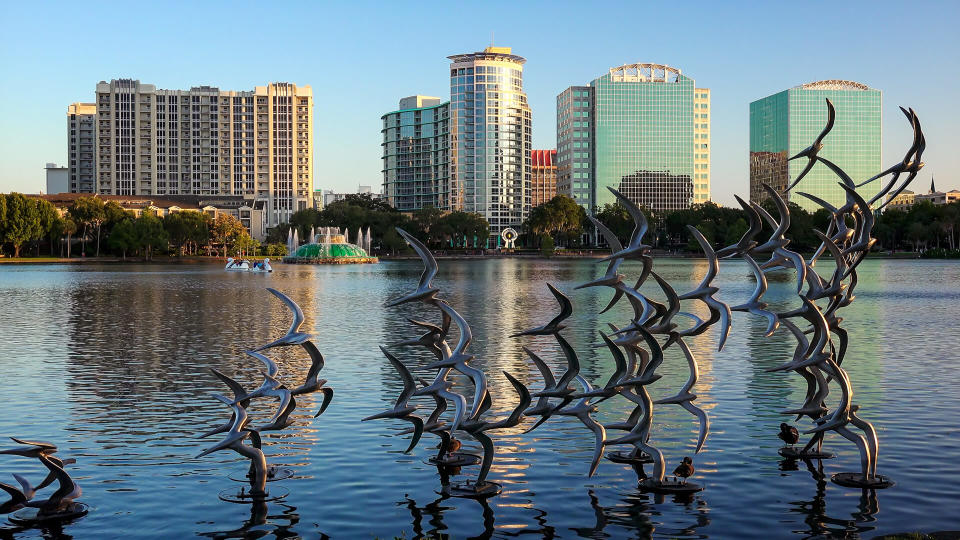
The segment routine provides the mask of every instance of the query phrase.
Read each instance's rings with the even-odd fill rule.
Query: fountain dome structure
[[[290,254],[282,259],[284,263],[303,264],[341,264],[374,263],[379,262],[377,257],[370,256],[365,248],[360,245],[348,242],[347,236],[339,228],[329,227],[311,233],[311,237],[309,242],[289,250]],[[369,248],[369,229],[367,235],[367,239],[364,239],[358,230],[358,243],[365,245]]]

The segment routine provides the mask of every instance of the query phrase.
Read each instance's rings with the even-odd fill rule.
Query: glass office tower
[[[615,200],[606,186],[617,188],[632,201],[655,211],[668,211],[687,208],[692,204],[709,201],[710,177],[709,89],[696,88],[695,81],[670,66],[644,63],[624,65],[612,69],[586,86],[570,86],[557,97],[558,191],[572,197],[589,212]]]
[[[856,82],[841,80],[827,80],[804,84],[750,103],[750,200],[760,201],[767,197],[761,185],[766,182],[781,193],[804,169],[808,159],[802,158],[788,162],[789,158],[812,144],[827,122],[826,97],[835,105],[837,115],[834,127],[824,140],[820,155],[841,167],[857,183],[881,171],[881,91]],[[846,198],[837,176],[823,164],[817,164],[786,198],[811,212],[821,207],[805,198],[795,195],[794,191],[803,191],[815,195],[836,206],[842,205]],[[860,191],[867,199],[877,188],[871,184]]]
[[[510,47],[489,47],[480,52],[450,56],[450,147],[449,208],[478,213],[490,222],[491,245],[496,245],[501,231],[507,227],[518,228],[527,215],[531,204],[531,114],[523,88],[522,70],[526,59],[512,54]]]
[[[399,110],[382,115],[383,181],[384,195],[391,206],[401,211],[407,212],[430,206],[443,209],[448,209],[449,197],[448,184],[450,167],[449,158],[449,102],[441,102],[441,98],[417,95],[400,99]]]

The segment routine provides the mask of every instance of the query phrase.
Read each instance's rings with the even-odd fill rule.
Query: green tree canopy
[[[39,239],[44,235],[45,230],[40,207],[35,199],[29,198],[19,193],[11,193],[5,196],[5,208],[6,214],[5,225],[3,229],[3,241],[13,244],[14,252],[14,257],[19,257],[21,248],[24,243]]]
[[[77,198],[68,209],[68,212],[74,221],[82,227],[82,242],[84,254],[86,238],[91,230],[95,231],[97,242],[97,248],[96,252],[99,256],[100,229],[106,218],[105,207],[103,200],[94,196]]]

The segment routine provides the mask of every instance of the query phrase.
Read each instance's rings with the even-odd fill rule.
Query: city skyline
[[[945,189],[956,187],[960,156],[950,150],[960,139],[952,128],[960,119],[952,97],[960,83],[960,75],[949,59],[960,43],[952,28],[960,12],[955,3],[942,2],[904,8],[892,3],[853,5],[813,4],[801,10],[777,3],[755,11],[751,6],[692,4],[680,9],[609,2],[588,10],[575,3],[511,6],[509,18],[495,4],[471,11],[469,28],[460,23],[464,14],[424,10],[412,11],[402,5],[300,6],[297,18],[264,12],[257,23],[297,37],[295,46],[282,56],[250,46],[235,57],[215,53],[215,62],[187,52],[228,48],[245,11],[195,7],[196,16],[184,20],[179,10],[149,10],[148,24],[128,24],[140,11],[121,16],[107,5],[76,12],[63,3],[38,15],[25,4],[5,7],[10,30],[1,38],[5,85],[0,86],[0,192],[44,190],[44,164],[67,162],[63,117],[69,103],[93,101],[96,81],[118,78],[140,79],[166,89],[208,85],[223,88],[250,88],[268,81],[312,85],[315,93],[315,189],[347,190],[358,184],[381,185],[380,115],[395,108],[398,97],[417,94],[445,96],[449,93],[448,55],[484,49],[492,41],[527,59],[523,81],[532,112],[532,147],[555,148],[556,96],[574,81],[588,81],[609,68],[629,63],[648,62],[679,66],[712,92],[711,198],[731,205],[734,193],[749,192],[749,103],[785,89],[822,79],[851,79],[883,91],[883,164],[889,165],[908,141],[896,105],[913,106],[924,119],[929,146],[924,157],[928,165],[918,182],[935,173]],[[663,21],[638,32],[609,30],[621,15]],[[897,30],[906,18],[924,29],[909,40],[899,39]],[[67,38],[78,26],[92,30],[82,42]],[[221,25],[202,24],[204,13],[216,12]],[[420,25],[396,22],[429,20],[429,40]],[[583,11],[575,17],[560,17],[571,10]],[[684,40],[674,39],[682,25]],[[166,39],[174,29],[181,38]],[[95,31],[100,24],[110,31]]]

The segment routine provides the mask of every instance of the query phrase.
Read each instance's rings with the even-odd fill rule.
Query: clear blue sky
[[[526,58],[525,87],[533,112],[533,147],[552,148],[555,142],[555,96],[569,85],[587,83],[613,66],[641,61],[674,65],[712,91],[712,195],[719,203],[732,203],[732,193],[748,193],[748,102],[809,81],[837,78],[855,80],[883,91],[884,164],[898,160],[909,141],[909,128],[895,106],[914,106],[923,122],[928,142],[925,171],[916,184],[925,188],[932,172],[941,188],[960,188],[960,137],[956,128],[960,115],[960,1],[937,2],[703,2],[436,2],[95,2],[81,3],[4,2],[0,51],[0,192],[44,190],[44,162],[66,162],[65,109],[73,101],[93,101],[96,81],[127,77],[177,90],[203,84],[244,91],[274,80],[313,86],[315,101],[315,187],[348,191],[360,184],[380,185],[380,115],[396,108],[399,97],[420,93],[448,97],[448,55],[480,50],[494,40]]]

